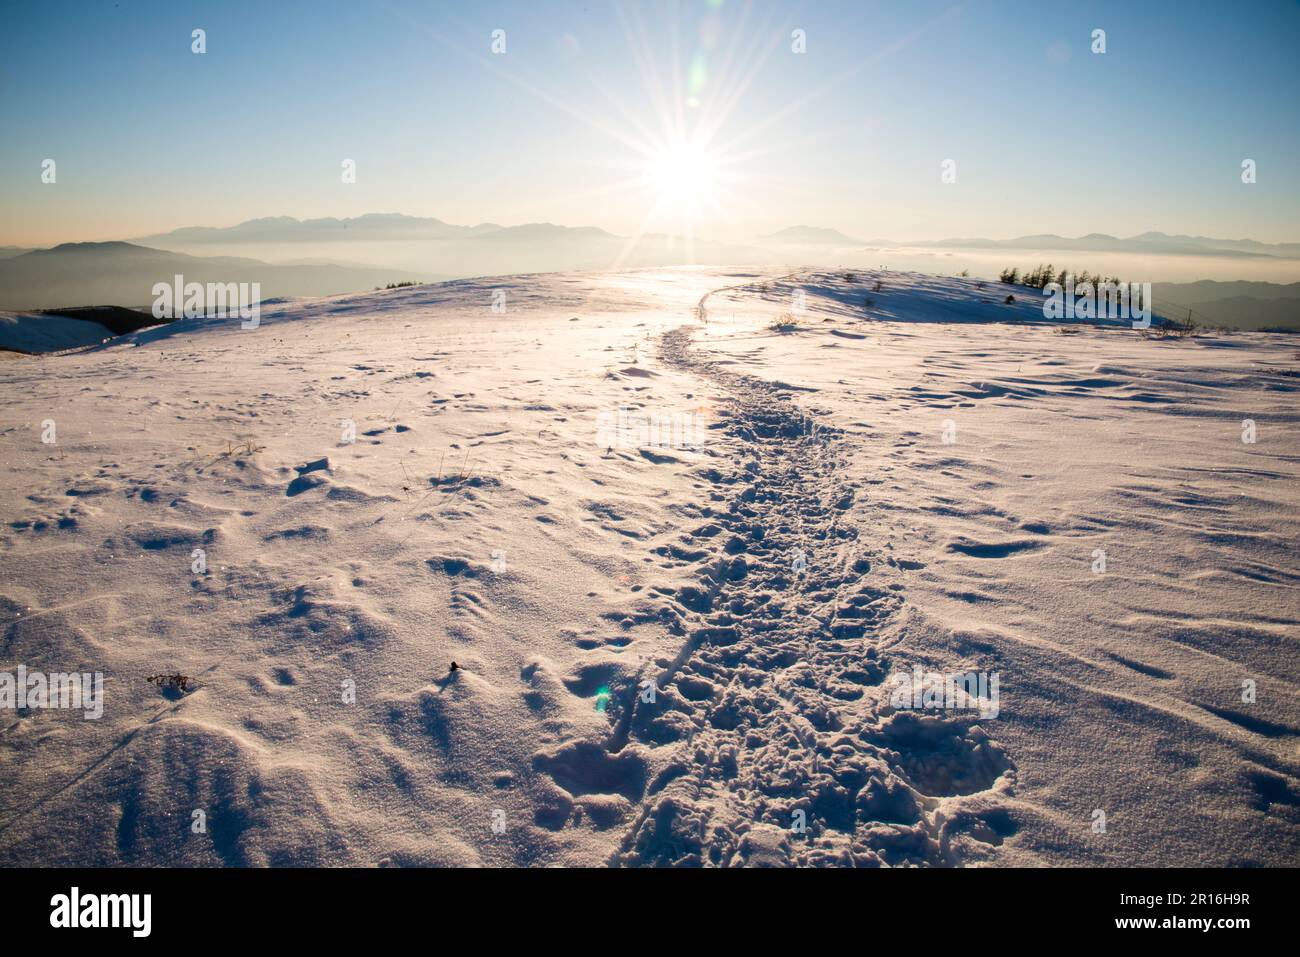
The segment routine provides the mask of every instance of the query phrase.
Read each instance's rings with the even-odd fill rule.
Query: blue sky
[[[552,221],[630,234],[640,229],[733,238],[798,224],[835,227],[858,238],[1007,237],[1036,232],[1133,234],[1144,230],[1300,241],[1299,4],[1292,0],[1246,3],[871,2],[560,2],[288,2],[9,2],[0,11],[0,245],[132,237],[185,225],[228,225],[260,215],[335,216],[398,211],[460,223]],[[1258,163],[1258,183],[1242,185],[1239,166],[1246,157]],[[206,30],[207,53],[190,52],[194,28]],[[1089,51],[1095,28],[1106,30],[1106,54]],[[57,183],[41,183],[41,162],[57,162]],[[492,30],[506,30],[506,53],[491,53]],[[356,183],[341,183],[342,160],[357,162]],[[956,183],[940,182],[943,160],[956,160]],[[805,30],[807,52],[791,52],[793,29]]]

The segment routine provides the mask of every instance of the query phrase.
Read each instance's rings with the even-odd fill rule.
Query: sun
[[[669,145],[650,156],[645,167],[646,177],[658,194],[661,202],[686,206],[693,206],[713,198],[717,180],[717,160],[705,148],[684,141]]]

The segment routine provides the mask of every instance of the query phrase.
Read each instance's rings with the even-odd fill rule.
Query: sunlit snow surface
[[[104,717],[67,710],[0,710],[0,860],[7,864],[921,864],[1294,864],[1300,850],[1296,523],[1300,469],[1295,341],[1260,332],[1149,340],[1121,323],[1062,333],[1031,290],[919,275],[690,269],[509,277],[265,305],[256,330],[231,319],[183,320],[78,353],[42,358],[0,354],[4,525],[0,527],[0,671],[102,672]],[[997,673],[999,714],[894,708],[890,677],[910,671]],[[598,433],[621,409],[624,418],[702,416],[703,440],[689,449]],[[145,679],[175,672],[195,679],[189,693],[170,693]],[[768,328],[793,312],[792,332]]]

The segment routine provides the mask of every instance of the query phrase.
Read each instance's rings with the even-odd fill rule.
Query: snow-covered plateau
[[[1300,365],[1293,336],[1253,332],[1154,337],[1124,323],[1046,322],[1037,293],[990,282],[902,273],[687,268],[517,276],[264,303],[256,329],[232,319],[187,319],[102,342],[54,325],[39,348],[89,347],[48,357],[0,353],[0,617],[0,863],[118,865],[1293,865],[1300,857],[1300,517]],[[48,690],[52,675],[101,675],[102,715],[69,704]],[[21,340],[32,320],[10,315],[5,334]],[[970,694],[951,694],[952,676],[971,677]]]

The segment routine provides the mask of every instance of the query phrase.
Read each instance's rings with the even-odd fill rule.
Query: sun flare
[[[708,151],[692,144],[683,142],[671,145],[651,157],[646,166],[646,174],[662,201],[690,205],[712,199],[717,182],[717,161]]]

